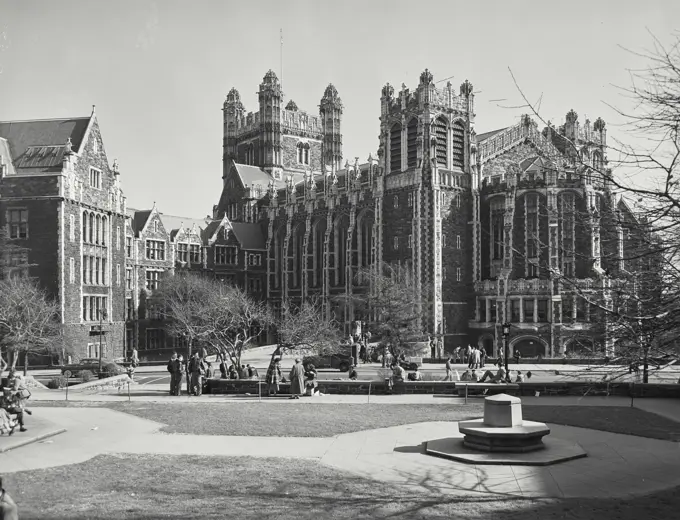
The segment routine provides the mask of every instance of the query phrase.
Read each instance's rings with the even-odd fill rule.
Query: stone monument
[[[544,437],[550,434],[550,429],[545,423],[523,420],[520,398],[504,394],[500,394],[485,398],[483,419],[458,422],[459,437],[431,440],[426,443],[426,454],[474,464],[548,465],[587,456],[585,452],[577,443],[566,440],[551,438],[544,443]]]

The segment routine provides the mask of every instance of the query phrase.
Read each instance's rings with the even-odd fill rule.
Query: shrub
[[[67,385],[67,379],[63,376],[57,376],[51,378],[46,386],[50,389],[58,389],[65,388]]]
[[[88,370],[85,370],[81,372],[81,378],[83,383],[85,383],[95,379],[94,373]]]

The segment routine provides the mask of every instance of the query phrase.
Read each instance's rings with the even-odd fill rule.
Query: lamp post
[[[502,324],[502,332],[504,343],[504,360],[506,375],[508,378],[509,370],[508,364],[509,352],[509,339],[511,323],[507,322]]]
[[[101,309],[98,311],[99,317],[99,338],[100,336],[99,343],[99,365],[98,372],[99,370],[99,375],[101,378],[102,368],[102,325],[103,321],[106,317],[106,310]]]

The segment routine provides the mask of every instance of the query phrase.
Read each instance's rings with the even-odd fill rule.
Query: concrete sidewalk
[[[363,431],[324,438],[209,436],[164,434],[158,432],[160,424],[123,413],[103,408],[35,408],[46,420],[69,427],[67,432],[53,438],[51,443],[41,443],[0,455],[0,465],[4,474],[84,462],[98,455],[141,454],[272,457],[309,459],[366,478],[403,485],[415,492],[440,495],[503,497],[630,497],[680,485],[680,451],[675,443],[571,427],[551,425],[552,436],[581,444],[588,454],[587,458],[547,467],[491,466],[476,466],[428,456],[423,453],[423,442],[460,436],[456,422],[429,422]]]

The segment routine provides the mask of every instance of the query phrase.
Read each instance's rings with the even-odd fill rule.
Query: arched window
[[[101,243],[102,245],[106,245],[107,241],[107,219],[106,217],[102,217],[102,224]]]
[[[417,138],[418,122],[416,118],[414,118],[408,123],[407,130],[407,167],[409,168],[417,166]]]
[[[310,164],[309,155],[309,150],[310,148],[308,143],[305,143],[304,147],[303,148],[303,162],[306,166]]]
[[[464,169],[465,132],[463,124],[461,121],[456,121],[452,126],[452,166]]]
[[[401,148],[402,141],[401,137],[402,129],[401,124],[398,123],[393,125],[390,131],[390,171],[392,173],[401,171],[401,163],[402,159]]]
[[[435,120],[436,153],[436,158],[437,164],[445,168],[448,168],[447,139],[447,123],[446,118],[440,117]]]
[[[88,212],[84,211],[82,217],[82,239],[83,243],[87,243],[88,241]]]
[[[101,216],[97,214],[96,219],[96,228],[95,243],[100,245],[101,241]]]
[[[90,213],[89,216],[89,234],[88,232],[89,238],[89,243],[94,243],[94,235],[95,221],[95,217],[93,213]]]

